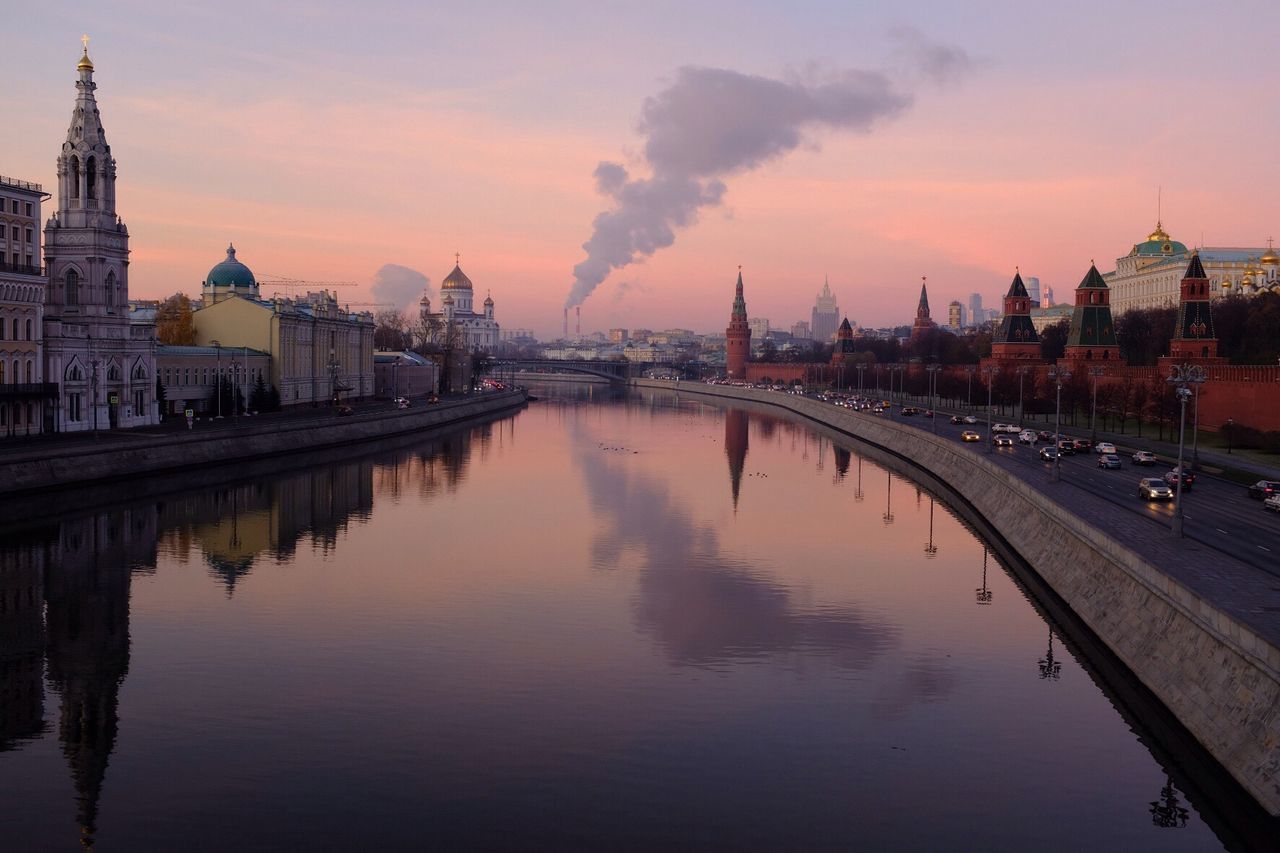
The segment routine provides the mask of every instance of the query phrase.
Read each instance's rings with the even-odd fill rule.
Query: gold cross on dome
[[[460,254],[459,252],[455,252],[455,261],[456,265],[460,265]]]

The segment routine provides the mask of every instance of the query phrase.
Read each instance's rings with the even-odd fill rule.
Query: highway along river
[[[1035,579],[908,478],[806,426],[657,391],[623,398],[598,387],[548,385],[522,413],[395,448],[362,448],[264,473],[246,465],[197,490],[139,483],[110,496],[63,496],[40,521],[0,528],[0,845],[9,850],[165,850],[546,848],[551,849],[1175,850],[1246,849],[1256,836],[1252,812],[1177,736],[1177,728],[1033,585]]]

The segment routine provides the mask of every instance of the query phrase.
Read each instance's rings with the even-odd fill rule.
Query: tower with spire
[[[158,422],[159,411],[155,397],[154,323],[131,322],[128,303],[129,233],[116,209],[116,161],[107,142],[95,94],[94,66],[87,53],[88,38],[77,66],[76,96],[69,128],[57,159],[57,209],[45,225],[44,251],[49,280],[44,315],[45,377],[60,385],[60,395],[53,413],[59,432],[149,425]]]
[[[1215,332],[1210,302],[1212,287],[1197,252],[1193,252],[1181,282],[1178,317],[1168,359],[1169,363],[1200,362],[1221,362],[1225,360],[1218,357],[1218,343]]]
[[[1030,317],[1031,297],[1020,275],[1018,270],[1004,299],[1002,320],[992,339],[992,359],[999,361],[1039,361],[1041,357],[1041,341]]]
[[[915,339],[925,332],[933,328],[935,323],[931,320],[927,294],[927,277],[922,277],[922,285],[915,319],[912,326],[911,338]]]
[[[1106,365],[1121,365],[1120,352],[1114,328],[1110,305],[1110,289],[1092,261],[1091,267],[1075,292],[1075,305],[1072,316],[1063,360],[1069,362],[1101,362]]]
[[[814,307],[811,313],[811,333],[813,340],[821,342],[828,342],[836,332],[840,318],[840,313],[836,298],[829,287],[829,279],[825,277],[822,291],[816,298]]]
[[[750,352],[751,340],[751,332],[748,322],[741,267],[739,268],[730,322],[726,330],[726,372],[729,379],[737,381],[746,380],[746,364]]]

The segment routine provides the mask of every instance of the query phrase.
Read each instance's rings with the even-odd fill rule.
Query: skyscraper
[[[948,327],[955,329],[961,329],[965,324],[965,307],[958,301],[953,300],[948,307]]]
[[[978,293],[971,293],[969,297],[969,315],[971,322],[975,325],[982,323],[985,317],[982,302],[982,296]]]
[[[1033,307],[1038,307],[1041,299],[1040,282],[1039,278],[1034,276],[1029,276],[1024,278],[1024,283]]]
[[[816,298],[815,305],[812,310],[810,328],[814,340],[822,342],[829,341],[835,334],[840,322],[840,314],[836,299],[829,287],[829,281],[825,280],[822,292]]]

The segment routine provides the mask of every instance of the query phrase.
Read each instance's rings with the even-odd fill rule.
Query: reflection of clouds
[[[652,635],[676,662],[696,665],[789,652],[829,654],[840,666],[863,668],[898,642],[898,627],[875,620],[846,605],[798,611],[787,588],[754,572],[749,564],[722,557],[714,528],[694,523],[687,508],[677,505],[663,486],[589,452],[578,456],[592,505],[605,526],[591,547],[599,567],[612,567],[624,552],[634,551],[642,556],[635,613],[638,628]]]
[[[882,719],[899,719],[913,704],[938,702],[946,698],[955,687],[958,679],[953,668],[945,658],[930,658],[920,654],[907,662],[898,679],[883,690],[872,702],[872,709],[876,716]]]

